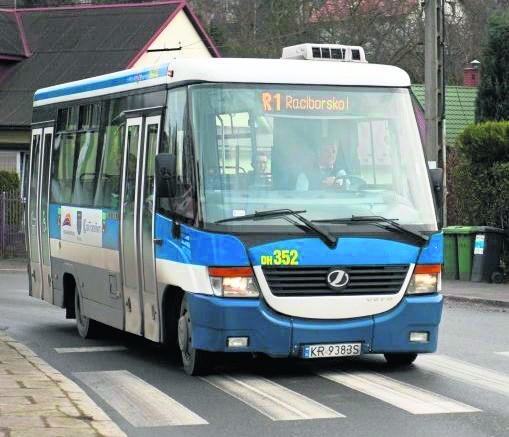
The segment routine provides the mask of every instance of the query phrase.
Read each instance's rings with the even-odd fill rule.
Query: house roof
[[[6,14],[0,12],[0,57],[4,57],[7,58],[23,56],[25,55],[20,35],[19,34],[18,25],[14,14]]]
[[[446,135],[447,145],[454,146],[458,136],[466,126],[475,122],[475,103],[478,91],[476,87],[456,86],[446,86],[446,100],[445,98],[446,111],[445,117],[446,121]],[[425,90],[424,85],[413,85],[412,89],[420,104],[425,108]]]
[[[56,84],[78,80],[128,68],[133,60],[146,50],[148,45],[169,23],[178,12],[184,11],[204,41],[213,56],[219,55],[216,49],[185,2],[178,0],[168,0],[160,2],[105,5],[84,5],[54,8],[8,9],[0,9],[0,55],[10,47],[18,49],[18,53],[28,53],[28,58],[11,66],[0,85],[0,126],[27,126],[31,123],[32,101],[34,90]],[[3,28],[2,23],[10,23],[9,31]],[[13,28],[13,19],[21,24]]]

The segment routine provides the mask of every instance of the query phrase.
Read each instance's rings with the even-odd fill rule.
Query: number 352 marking
[[[289,250],[283,249],[285,250],[275,249],[272,255],[261,255],[261,265],[298,265],[299,252],[296,250]]]

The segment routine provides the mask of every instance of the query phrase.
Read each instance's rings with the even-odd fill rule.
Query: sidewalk
[[[451,280],[442,280],[442,294],[444,295],[445,299],[477,303],[482,303],[505,307],[509,307],[509,283],[501,284],[483,283],[479,283],[467,281]]]
[[[80,387],[38,357],[29,349],[11,338],[0,333],[0,436],[12,437],[19,436],[50,437],[109,436],[126,436],[115,423],[92,401]]]
[[[0,275],[3,271],[3,273],[15,272],[20,271],[27,272],[27,260],[24,258],[12,258],[6,259],[0,258]]]

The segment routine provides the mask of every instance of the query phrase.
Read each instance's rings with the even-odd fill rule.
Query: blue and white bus
[[[409,365],[419,353],[435,352],[442,307],[441,286],[442,236],[437,225],[435,187],[426,160],[413,106],[408,75],[399,68],[366,63],[361,47],[306,44],[284,49],[283,59],[176,59],[167,64],[142,70],[129,70],[38,90],[34,97],[28,212],[30,295],[66,309],[66,318],[75,318],[79,334],[85,338],[97,333],[104,324],[180,348],[186,373],[195,375],[208,370],[211,352],[247,352],[279,357],[321,358],[383,353],[390,364]]]

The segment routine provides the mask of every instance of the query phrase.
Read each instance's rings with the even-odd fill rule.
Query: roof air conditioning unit
[[[313,44],[307,43],[283,48],[282,58],[287,59],[325,60],[330,61],[355,62],[367,63],[364,50],[361,46],[350,46],[335,44]]]

